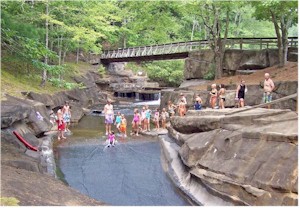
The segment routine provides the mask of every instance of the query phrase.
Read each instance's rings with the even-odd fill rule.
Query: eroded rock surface
[[[169,134],[180,146],[178,151],[182,162],[188,169],[191,176],[194,177],[214,194],[238,204],[251,205],[288,205],[293,206],[298,205],[298,114],[289,110],[282,110],[257,108],[242,112],[237,109],[189,111],[185,117],[173,117],[169,129]]]

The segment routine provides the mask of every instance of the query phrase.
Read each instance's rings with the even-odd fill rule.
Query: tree
[[[298,22],[298,1],[288,1],[270,0],[266,0],[268,1],[252,2],[252,3],[256,10],[254,14],[257,19],[262,20],[268,20],[273,22],[277,38],[278,53],[279,59],[279,67],[283,67],[287,62],[288,42],[288,31],[290,27]]]
[[[199,6],[200,10],[200,15],[207,30],[209,32],[208,37],[208,41],[210,46],[214,53],[214,60],[216,69],[215,70],[215,79],[222,77],[223,73],[223,61],[225,50],[225,45],[228,35],[229,19],[229,15],[231,10],[230,3],[226,2],[218,2],[204,1],[206,2],[201,2]]]

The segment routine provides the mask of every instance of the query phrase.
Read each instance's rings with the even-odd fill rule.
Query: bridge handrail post
[[[241,38],[240,41],[240,50],[242,50],[243,46],[243,38]]]

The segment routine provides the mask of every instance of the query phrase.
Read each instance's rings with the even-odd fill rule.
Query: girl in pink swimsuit
[[[133,127],[133,129],[132,127],[133,131],[135,131],[137,137],[138,135],[140,120],[140,115],[138,109],[135,109],[134,111],[134,115],[132,123]]]

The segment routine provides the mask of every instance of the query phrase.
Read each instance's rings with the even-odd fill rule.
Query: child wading
[[[141,123],[142,131],[146,131],[147,129],[146,114],[146,109],[144,105],[141,112]]]
[[[118,112],[116,117],[114,125],[115,123],[116,127],[120,133],[121,116],[120,112]]]
[[[138,109],[135,109],[134,111],[134,115],[132,123],[132,127],[133,133],[137,134],[135,135],[138,136],[139,129],[140,119],[140,115]]]
[[[127,136],[127,131],[126,133],[127,125],[127,121],[123,113],[121,116],[121,122],[120,126],[121,138],[124,138],[122,137],[126,138]]]
[[[146,116],[145,120],[146,130],[149,131],[150,131],[150,123],[151,115],[151,111],[148,107],[148,105],[146,105],[146,109],[145,118]]]

